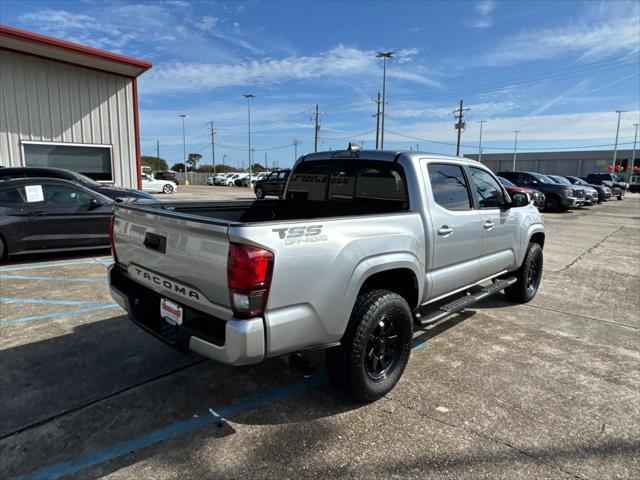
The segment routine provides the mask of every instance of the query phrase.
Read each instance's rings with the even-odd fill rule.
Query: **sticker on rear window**
[[[41,185],[32,185],[28,186],[25,186],[26,201],[29,203],[39,202],[44,201],[43,189]]]

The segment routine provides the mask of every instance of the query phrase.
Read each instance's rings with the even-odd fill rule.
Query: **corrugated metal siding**
[[[137,184],[132,79],[8,51],[0,49],[0,166],[23,166],[21,140],[28,140],[112,145],[114,178],[117,185],[135,188]]]

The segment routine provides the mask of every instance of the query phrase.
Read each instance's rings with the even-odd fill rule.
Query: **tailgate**
[[[114,241],[119,263],[124,269],[128,277],[166,297],[196,309],[221,318],[230,316],[227,276],[227,260],[229,247],[228,224],[223,221],[217,222],[204,217],[201,221],[190,214],[182,217],[161,211],[156,212],[154,207],[142,208],[115,207]]]

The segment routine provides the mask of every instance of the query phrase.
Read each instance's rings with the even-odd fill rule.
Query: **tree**
[[[168,164],[165,159],[151,156],[141,156],[141,165],[151,167],[155,171],[164,171],[168,170]]]
[[[171,168],[171,170],[178,172],[182,172],[186,171],[183,169],[185,168],[184,163],[175,163]]]
[[[202,159],[202,155],[197,153],[188,153],[188,158],[186,162],[189,167],[193,170],[197,168],[197,163]]]

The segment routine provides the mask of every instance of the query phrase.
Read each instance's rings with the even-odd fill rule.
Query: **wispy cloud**
[[[340,45],[328,51],[316,55],[300,56],[291,56],[279,59],[268,58],[237,64],[194,63],[172,62],[158,65],[143,78],[144,90],[149,93],[199,92],[232,86],[279,84],[287,81],[321,79],[329,79],[347,81],[378,70],[380,65],[375,56],[375,52]],[[388,70],[388,78],[433,86],[439,85],[437,81],[431,78],[424,67],[407,68],[399,66]]]
[[[493,19],[491,15],[494,10],[496,5],[494,0],[482,0],[474,3],[474,9],[477,15],[476,17],[472,19],[469,23],[472,27],[477,28],[487,28],[491,26],[493,22]]]
[[[589,4],[586,13],[562,26],[553,28],[533,29],[505,38],[496,47],[481,58],[481,63],[488,66],[510,65],[533,60],[541,60],[565,54],[574,53],[583,58],[594,58],[627,53],[636,54],[640,49],[640,6],[637,2],[627,3],[604,2],[599,4]]]

